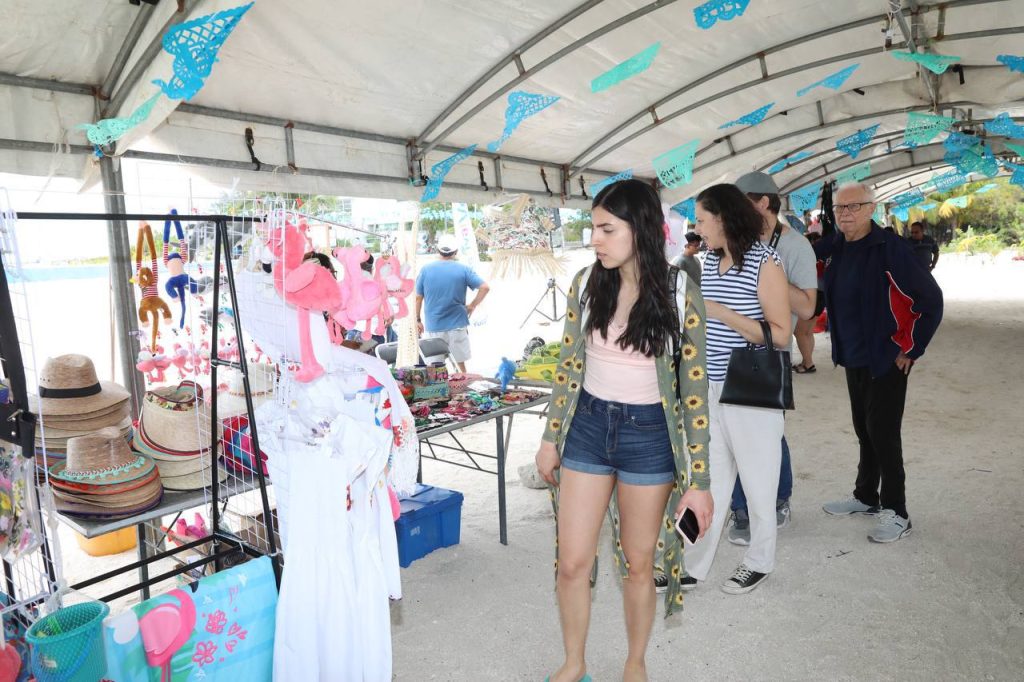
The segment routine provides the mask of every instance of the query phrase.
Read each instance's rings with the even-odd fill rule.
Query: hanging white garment
[[[317,446],[291,444],[283,458],[290,477],[287,526],[282,525],[282,534],[287,533],[285,565],[277,613],[274,671],[274,682],[298,682],[348,680],[369,682],[391,678],[391,655],[389,589],[381,546],[381,533],[394,535],[394,523],[381,526],[381,508],[387,501],[386,489],[382,498],[373,482],[381,479],[392,441],[391,432],[341,414],[331,423],[329,435]],[[347,509],[350,488],[352,509]]]

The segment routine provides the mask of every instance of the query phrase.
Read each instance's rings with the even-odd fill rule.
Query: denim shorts
[[[607,401],[596,398],[583,390],[579,399],[563,449],[561,464],[563,468],[590,474],[616,476],[619,481],[631,485],[658,485],[672,482],[675,478],[675,463],[664,411],[662,404],[633,405]]]

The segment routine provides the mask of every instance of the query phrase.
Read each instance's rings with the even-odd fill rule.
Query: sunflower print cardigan
[[[665,512],[661,532],[656,546],[655,571],[663,571],[669,578],[665,597],[666,617],[684,603],[681,582],[685,574],[682,542],[674,528],[674,511],[685,489],[709,490],[710,474],[708,465],[709,443],[708,380],[706,374],[706,330],[704,301],[699,289],[680,271],[677,281],[677,304],[682,316],[681,366],[677,367],[669,352],[655,358],[658,381],[676,465],[676,477]],[[555,443],[561,455],[583,384],[585,371],[585,344],[584,333],[587,311],[581,308],[580,295],[593,266],[588,266],[575,275],[567,295],[567,309],[558,368],[554,382],[543,440]],[[613,492],[609,508],[615,545],[613,557],[623,579],[629,574],[619,535],[619,512],[616,496]],[[556,518],[558,510],[558,488],[550,488]],[[680,389],[681,402],[676,396],[677,381]],[[557,572],[557,536],[555,568]],[[685,306],[679,299],[685,295]]]

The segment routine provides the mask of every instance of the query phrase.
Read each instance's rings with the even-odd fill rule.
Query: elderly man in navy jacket
[[[915,361],[923,355],[942,318],[943,300],[940,288],[903,239],[878,227],[871,219],[875,206],[872,190],[862,183],[841,186],[836,193],[834,211],[840,231],[814,245],[818,257],[826,259],[825,295],[831,323],[834,362],[845,367],[854,428],[861,447],[855,490],[850,498],[824,504],[824,512],[834,515],[868,514],[877,516],[877,524],[867,537],[874,542],[893,542],[911,533],[912,526],[906,506],[901,430],[908,378]]]

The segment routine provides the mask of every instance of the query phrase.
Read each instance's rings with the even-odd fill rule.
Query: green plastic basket
[[[109,612],[109,607],[103,602],[89,602],[65,607],[38,620],[28,631],[25,638],[31,647],[31,668],[38,682],[98,682],[106,673],[105,653],[102,636],[102,622]]]

